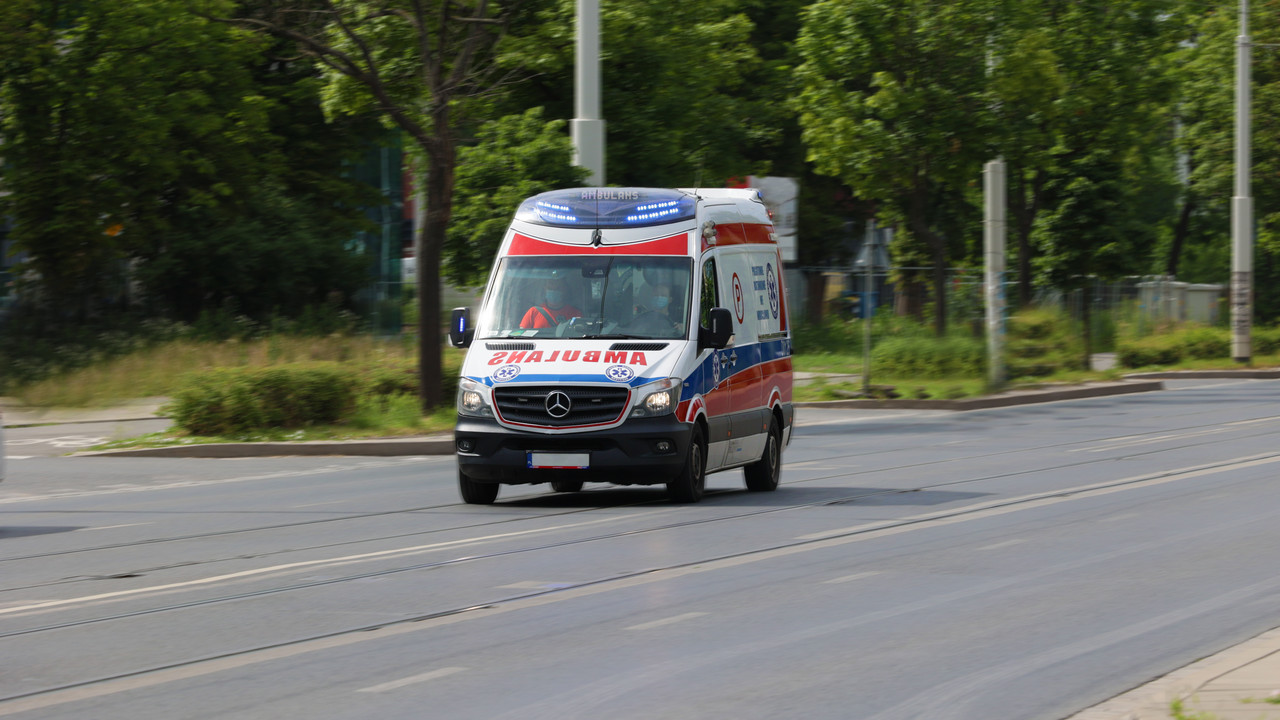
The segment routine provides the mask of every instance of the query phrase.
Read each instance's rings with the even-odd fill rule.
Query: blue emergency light
[[[676,190],[640,188],[576,188],[547,192],[525,200],[516,213],[516,219],[541,225],[564,227],[584,227],[607,228],[639,227],[694,219],[696,215],[696,201],[694,197]]]

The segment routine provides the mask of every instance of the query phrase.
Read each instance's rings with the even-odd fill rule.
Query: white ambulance
[[[696,503],[703,495],[706,473],[742,467],[749,490],[770,491],[778,486],[782,448],[789,443],[793,422],[791,345],[780,256],[769,215],[756,190],[727,189],[576,188],[542,193],[523,202],[505,235],[477,317],[464,307],[452,311],[451,344],[469,349],[461,370],[455,440],[461,497],[468,503],[492,504],[501,484],[549,483],[555,492],[577,492],[586,481],[631,485],[665,484],[671,500]]]

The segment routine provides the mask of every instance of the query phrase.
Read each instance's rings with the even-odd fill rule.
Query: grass
[[[356,335],[313,337],[275,335],[259,340],[226,342],[177,340],[19,388],[13,393],[20,403],[34,407],[105,407],[123,400],[171,396],[188,374],[218,367],[267,366],[309,360],[324,360],[366,365],[390,361],[412,361],[417,357],[414,337],[388,340]],[[452,429],[456,418],[451,404],[425,417],[419,411],[416,398],[404,396],[362,398],[351,421],[341,426],[316,427],[295,431],[264,431],[245,437],[201,438],[172,434],[144,437],[112,444],[145,445],[225,441],[295,441],[398,436],[444,432]],[[793,357],[795,371],[852,376],[844,378],[816,378],[808,383],[796,385],[794,397],[799,401],[839,400],[857,396],[862,390],[863,355],[841,340],[836,351],[810,351]],[[960,377],[925,380],[872,374],[871,383],[877,387],[892,387],[901,398],[956,399],[982,396],[992,392],[984,377]],[[1048,385],[1119,379],[1135,369],[1115,369],[1107,371],[1065,371],[1046,377],[1010,382],[1006,389],[1032,388]],[[1174,365],[1139,370],[1195,370],[1241,368],[1235,361],[1225,359],[1189,360]],[[457,375],[464,353],[447,347],[443,354],[446,375]],[[1252,358],[1255,367],[1280,367],[1280,353]]]
[[[122,400],[172,395],[187,374],[217,367],[267,366],[307,360],[323,360],[360,363],[369,363],[384,359],[416,358],[416,346],[403,340],[382,340],[367,336],[336,335],[325,337],[272,336],[261,340],[216,342],[181,340],[171,342],[19,388],[13,395],[23,404],[34,407],[105,407]],[[445,351],[446,371],[456,372],[461,354]]]

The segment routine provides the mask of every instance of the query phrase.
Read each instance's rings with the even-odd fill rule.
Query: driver
[[[520,323],[520,328],[527,329],[554,328],[560,323],[570,318],[583,316],[582,311],[567,303],[568,289],[567,284],[563,278],[552,278],[547,281],[544,291],[544,302],[530,308],[523,317]]]

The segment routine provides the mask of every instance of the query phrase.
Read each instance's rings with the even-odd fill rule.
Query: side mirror
[[[708,325],[700,327],[698,333],[698,345],[699,351],[707,348],[720,349],[726,347],[730,342],[733,336],[733,319],[729,310],[725,308],[712,308],[708,314]]]
[[[460,348],[468,348],[472,344],[475,330],[471,326],[469,308],[464,307],[452,309],[449,333],[449,341],[452,346]]]

